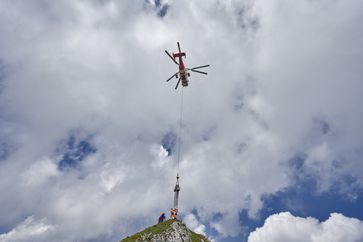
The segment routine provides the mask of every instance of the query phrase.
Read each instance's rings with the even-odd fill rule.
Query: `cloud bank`
[[[44,234],[45,234],[49,231],[54,229],[52,226],[48,225],[46,219],[42,219],[38,221],[35,220],[34,217],[28,217],[28,218],[18,225],[15,228],[8,232],[3,234],[0,234],[0,241],[4,242],[19,241],[31,241],[40,240],[44,239]]]
[[[182,144],[180,210],[188,214],[193,210],[198,210],[198,223],[211,227],[220,237],[239,236],[244,229],[239,220],[239,212],[245,210],[251,218],[258,218],[263,204],[261,197],[293,186],[299,181],[307,178],[316,180],[319,193],[333,188],[338,192],[355,197],[355,191],[362,189],[363,116],[361,91],[363,30],[356,25],[363,21],[361,1],[303,1],[292,3],[286,0],[174,1],[71,1],[49,2],[38,0],[24,2],[3,0],[0,4],[0,190],[5,195],[0,198],[0,233],[4,238],[40,220],[50,228],[38,241],[92,241],[117,240],[154,223],[159,213],[171,207],[176,166],[175,143],[165,141],[177,134],[181,93],[173,89],[175,82],[164,82],[177,68],[163,52],[175,50],[177,40],[187,53],[186,65],[212,64],[207,77],[192,74],[189,87],[184,90],[184,112]],[[299,166],[291,166],[296,157],[302,158]]]
[[[344,215],[336,213],[332,213],[326,221],[320,222],[316,219],[311,217],[306,218],[296,217],[287,212],[282,212],[284,213],[274,214],[267,218],[263,226],[257,229],[249,235],[248,242],[258,242],[262,241],[279,242],[291,241],[302,242],[322,242],[324,241],[339,242],[347,241],[352,242],[358,242],[363,240],[363,234],[362,230],[363,226],[363,222],[357,219],[345,217]]]

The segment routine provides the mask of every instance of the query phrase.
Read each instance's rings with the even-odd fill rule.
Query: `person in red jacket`
[[[177,217],[178,209],[176,208],[171,208],[170,213],[171,211],[171,219],[177,219]]]

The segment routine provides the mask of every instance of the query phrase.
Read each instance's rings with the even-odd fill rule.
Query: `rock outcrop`
[[[150,227],[140,232],[121,240],[121,242],[210,242],[203,235],[197,234],[187,228],[185,224],[177,220],[168,220],[164,222]]]

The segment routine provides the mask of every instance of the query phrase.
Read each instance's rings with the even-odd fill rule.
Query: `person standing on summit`
[[[158,220],[158,223],[160,223],[164,221],[166,217],[165,214],[166,213],[162,213]]]

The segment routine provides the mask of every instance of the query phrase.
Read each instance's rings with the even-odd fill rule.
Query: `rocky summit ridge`
[[[178,220],[171,219],[164,222],[157,224],[146,229],[131,236],[125,238],[120,242],[211,242],[202,235],[196,233],[187,228],[187,226]]]

